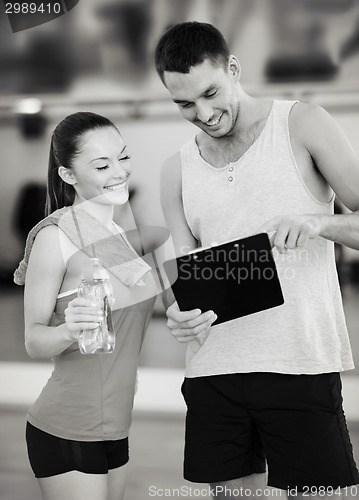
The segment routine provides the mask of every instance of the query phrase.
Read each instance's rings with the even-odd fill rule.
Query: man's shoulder
[[[162,190],[168,191],[174,189],[180,189],[182,184],[181,179],[181,158],[179,150],[177,153],[166,159],[162,166],[161,173],[161,184]]]
[[[181,169],[181,158],[180,151],[177,151],[176,153],[166,159],[163,164],[162,169],[162,173],[167,173],[169,172],[174,173]]]
[[[328,112],[321,106],[315,103],[297,102],[292,108],[289,118],[290,131],[292,136],[302,141],[306,144],[311,142],[321,136],[329,125],[332,119]]]
[[[311,125],[315,122],[325,120],[329,116],[322,106],[318,104],[314,103],[309,103],[298,101],[292,107],[290,115],[290,119],[293,125],[301,125],[299,126],[307,125]]]

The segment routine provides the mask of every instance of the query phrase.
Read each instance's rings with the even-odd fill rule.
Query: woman
[[[30,463],[39,482],[44,500],[62,500],[66,498],[100,500],[123,499],[125,480],[125,465],[128,460],[128,437],[139,353],[144,334],[149,321],[157,291],[150,267],[137,255],[120,228],[113,221],[114,206],[126,203],[128,199],[128,178],[131,171],[130,160],[122,137],[112,122],[96,114],[82,112],[68,116],[56,128],[51,139],[48,179],[47,217],[30,232],[24,258],[15,274],[15,282],[25,285],[25,343],[28,354],[35,358],[54,358],[54,371],[39,397],[29,411],[26,434]],[[88,265],[90,257],[98,257],[102,265],[109,270],[115,301],[112,312],[112,320],[116,335],[116,348],[112,354],[83,355],[79,352],[78,343],[80,331],[97,328],[103,313],[84,299],[77,298],[77,288],[81,279],[81,270]]]

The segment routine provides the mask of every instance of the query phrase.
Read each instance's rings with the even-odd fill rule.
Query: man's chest
[[[230,163],[236,163],[250,150],[256,147],[257,142],[262,133],[264,124],[261,122],[247,130],[243,131],[239,135],[215,139],[203,139],[198,142],[198,148],[203,159],[213,167],[220,168],[224,167]]]

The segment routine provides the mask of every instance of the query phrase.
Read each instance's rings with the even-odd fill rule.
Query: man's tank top
[[[188,343],[186,361],[186,377],[193,377],[240,372],[270,372],[294,374],[315,374],[353,369],[353,362],[336,269],[333,243],[323,238],[319,237],[309,241],[305,248],[288,251],[284,256],[273,250],[285,301],[284,305],[211,327],[209,335],[202,345],[195,341]],[[182,170],[182,193],[185,216],[192,233],[203,247],[255,234],[264,223],[275,217],[293,214],[333,214],[334,195],[329,203],[319,202],[307,188],[298,169],[291,146],[288,122],[289,113],[295,101],[275,101],[262,132],[253,144],[240,159],[221,168],[214,168],[202,158],[194,139],[185,144],[180,150]]]
[[[37,428],[61,438],[84,441],[117,440],[128,436],[131,420],[139,353],[152,312],[156,294],[156,284],[151,274],[147,273],[138,286],[129,287],[117,280],[113,281],[115,304],[112,314],[113,327],[116,333],[116,345],[114,353],[87,355],[81,354],[77,343],[73,343],[69,348],[53,359],[54,369],[50,378],[36,401],[28,411],[28,421]],[[78,284],[80,279],[81,262],[90,258],[83,251],[79,251],[68,260],[66,273],[71,276],[71,281]],[[61,293],[58,297],[54,314],[54,327],[65,322],[64,312],[69,302],[77,295],[71,289],[68,293]],[[121,308],[122,295],[129,293],[134,296],[133,305]]]

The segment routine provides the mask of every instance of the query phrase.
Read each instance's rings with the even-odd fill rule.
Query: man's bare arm
[[[341,201],[353,213],[342,215],[328,215],[316,214],[294,215],[289,214],[284,217],[278,217],[264,224],[261,229],[269,233],[274,231],[273,243],[281,254],[288,249],[305,246],[308,239],[315,238],[319,236],[359,250],[359,159],[341,129],[332,117],[320,106],[301,103],[291,119],[291,127],[297,141],[308,151],[320,173]]]
[[[161,204],[167,226],[171,233],[175,248],[176,255],[182,255],[197,247],[198,243],[192,234],[186,220],[182,200],[182,185],[180,155],[178,154],[169,159],[163,166],[161,174]],[[167,324],[175,338],[181,342],[187,342],[195,340],[201,343],[205,340],[211,325],[217,317],[212,311],[203,312],[199,309],[195,309],[191,311],[180,311],[177,303],[170,289],[165,293],[163,298],[165,306],[168,307],[167,312],[168,321]]]

